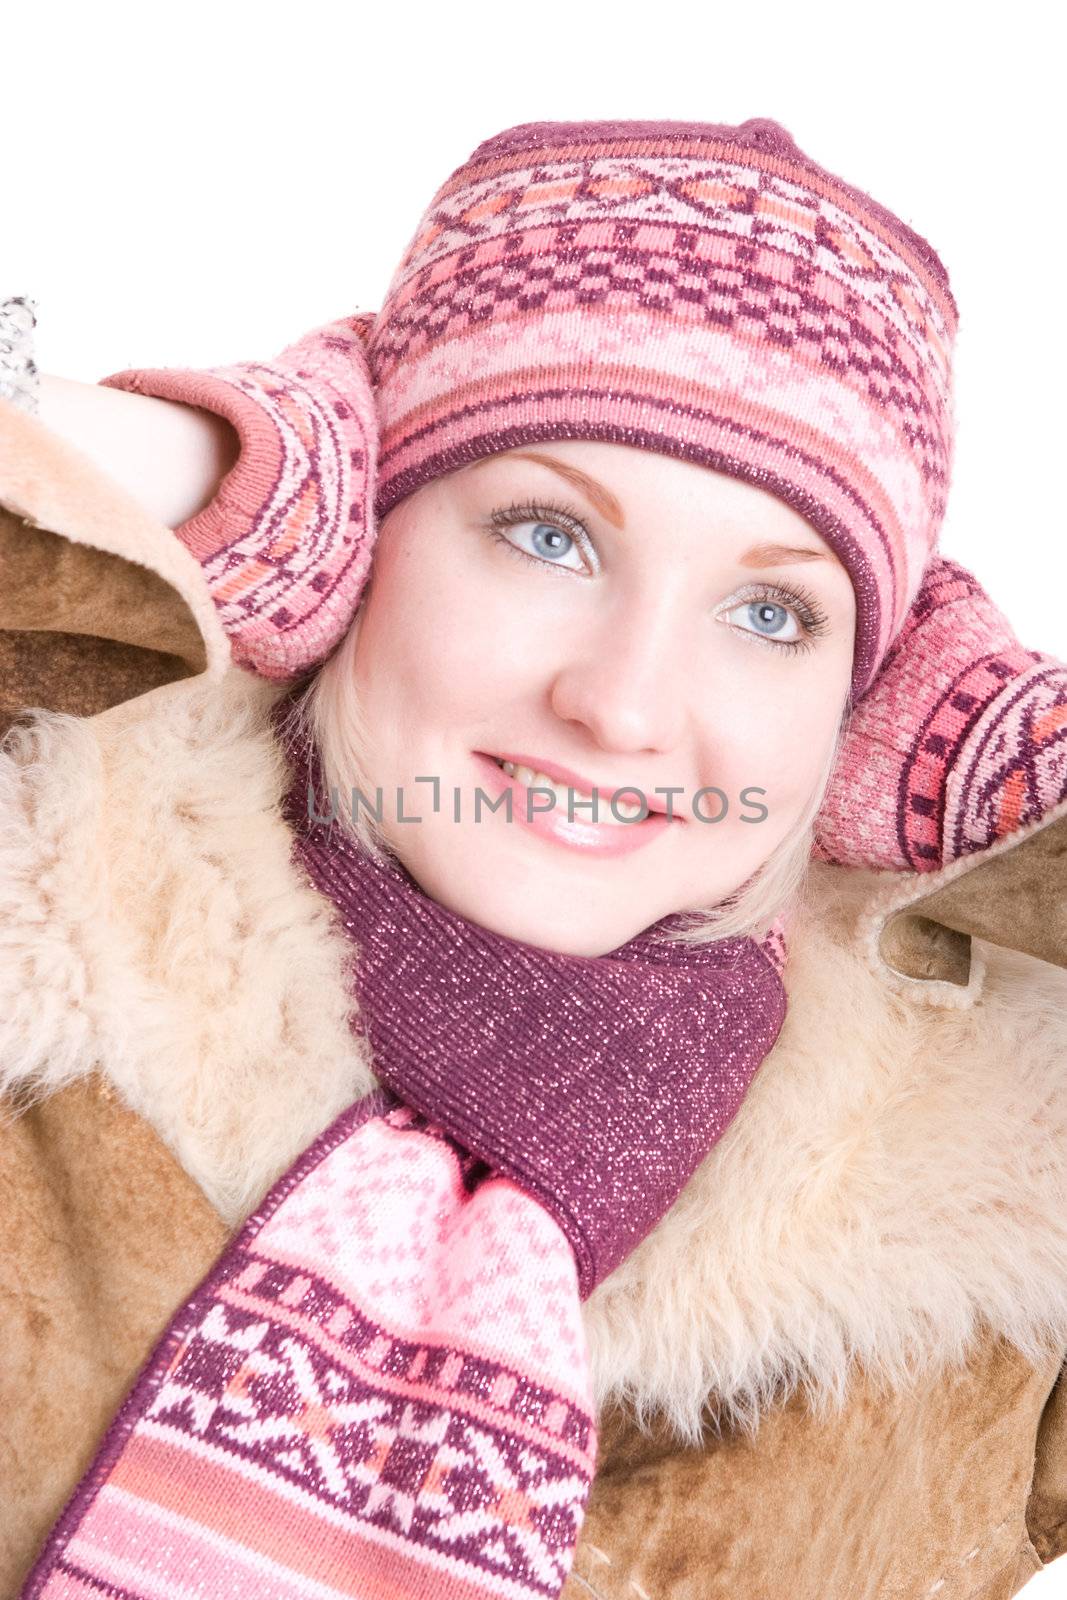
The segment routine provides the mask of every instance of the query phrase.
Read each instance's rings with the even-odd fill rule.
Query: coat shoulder
[[[38,708],[14,723],[0,748],[0,877],[6,935],[0,969],[0,1091],[36,1100],[96,1071],[159,1133],[222,1216],[232,1223],[247,1214],[274,1179],[340,1110],[375,1083],[364,1048],[351,1029],[351,947],[330,906],[292,860],[290,828],[281,812],[289,771],[268,719],[279,689],[233,667],[217,681],[199,678],[167,684],[88,718]]]

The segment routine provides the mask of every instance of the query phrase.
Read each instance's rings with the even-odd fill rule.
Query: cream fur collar
[[[642,1417],[662,1409],[679,1438],[695,1443],[709,1395],[725,1422],[754,1429],[764,1407],[802,1385],[818,1408],[843,1404],[852,1361],[895,1388],[939,1365],[960,1363],[985,1322],[1037,1361],[1067,1340],[1067,970],[984,945],[977,1002],[943,1007],[884,983],[870,961],[872,914],[885,875],[813,866],[809,903],[791,935],[788,1022],[734,1122],[660,1226],[584,1305],[597,1402],[625,1397]],[[98,1067],[157,1130],[229,1223],[242,1219],[301,1149],[375,1079],[347,1024],[346,941],[329,905],[289,861],[289,833],[277,810],[287,775],[265,717],[279,690],[235,668],[166,686],[88,720],[43,711],[10,734],[0,769],[0,1089],[40,1096]]]

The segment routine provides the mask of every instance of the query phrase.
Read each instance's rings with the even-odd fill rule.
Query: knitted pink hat
[[[945,269],[927,242],[873,199],[817,166],[776,121],[756,117],[739,125],[644,121],[523,124],[483,142],[435,193],[389,285],[381,311],[354,314],[309,333],[274,358],[208,369],[127,369],[101,382],[207,408],[231,419],[241,438],[241,457],[211,503],[176,531],[202,563],[239,663],[282,680],[319,665],[347,631],[362,596],[380,519],[408,493],[468,462],[525,443],[560,438],[618,441],[695,462],[755,483],[795,507],[839,555],[855,586],[857,617],[851,700],[861,698],[901,628],[937,539],[946,503],[953,447],[951,352],[958,316]]]
[[[393,277],[367,344],[380,428],[375,520],[419,486],[475,459],[539,439],[580,438],[623,442],[708,466],[764,487],[798,510],[834,550],[851,576],[858,603],[852,701],[871,683],[919,588],[944,515],[953,450],[951,354],[958,313],[944,266],[926,241],[876,201],[813,163],[774,120],[754,117],[739,125],[638,121],[522,124],[485,141],[435,193]]]

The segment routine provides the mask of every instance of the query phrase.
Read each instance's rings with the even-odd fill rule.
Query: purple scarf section
[[[574,1249],[583,1299],[655,1226],[733,1118],[757,1069],[779,1035],[787,1006],[780,974],[781,938],[777,930],[761,944],[743,937],[696,945],[664,942],[662,933],[685,919],[667,918],[607,955],[589,958],[548,951],[482,928],[431,899],[394,857],[380,865],[337,820],[337,796],[329,796],[316,749],[284,725],[294,697],[288,695],[274,709],[274,721],[295,776],[285,807],[299,858],[315,885],[334,903],[355,946],[353,1025],[368,1039],[378,1080],[494,1169],[510,1176],[549,1209]]]

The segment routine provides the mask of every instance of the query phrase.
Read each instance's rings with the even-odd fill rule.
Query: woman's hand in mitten
[[[323,658],[350,625],[369,566],[373,541],[373,503],[377,448],[377,420],[365,350],[373,315],[344,318],[313,330],[267,362],[249,361],[203,370],[172,368],[124,370],[101,380],[104,386],[186,403],[226,418],[238,431],[240,455],[208,506],[173,530],[201,564],[236,662],[270,679],[293,679]]]
[[[1025,649],[975,577],[959,564],[940,555],[932,560],[902,629],[869,690],[855,706],[816,825],[815,855],[831,864],[928,872],[990,845],[1044,816],[1067,797],[1067,665],[1049,654]]]

